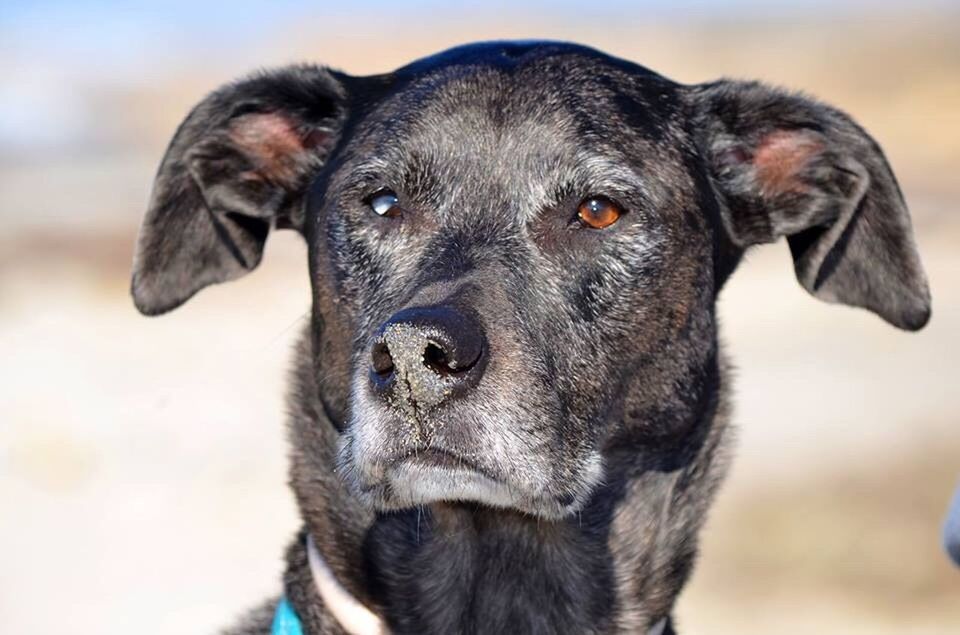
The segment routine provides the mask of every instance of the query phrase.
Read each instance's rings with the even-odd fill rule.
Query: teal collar
[[[303,635],[303,631],[301,622],[287,598],[283,596],[277,606],[271,628],[271,635]]]

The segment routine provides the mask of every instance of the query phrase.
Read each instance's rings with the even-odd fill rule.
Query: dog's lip
[[[358,493],[387,509],[399,509],[409,505],[397,505],[394,501],[399,478],[405,483],[401,488],[409,488],[409,479],[433,478],[454,479],[466,478],[475,484],[485,482],[517,502],[508,504],[486,501],[491,507],[508,508],[541,515],[547,518],[562,518],[579,507],[580,499],[573,493],[556,493],[545,491],[531,491],[514,483],[505,475],[499,474],[466,455],[440,447],[432,446],[418,446],[373,463],[378,466],[376,477],[371,473],[355,482]],[[450,497],[435,500],[448,502],[474,499],[470,498]],[[528,509],[532,505],[536,507],[535,512]]]
[[[365,493],[371,493],[383,487],[385,483],[389,481],[391,473],[395,475],[399,472],[425,470],[429,472],[445,472],[452,475],[458,473],[472,475],[503,486],[509,485],[504,478],[496,475],[489,469],[479,464],[474,460],[450,450],[436,447],[418,447],[398,455],[381,464],[385,472],[374,482],[367,481],[361,484],[361,491]]]
[[[405,464],[433,468],[438,468],[453,471],[467,471],[476,473],[494,481],[503,481],[487,469],[473,460],[455,452],[441,448],[431,447],[413,449],[395,459],[390,467],[395,467]]]

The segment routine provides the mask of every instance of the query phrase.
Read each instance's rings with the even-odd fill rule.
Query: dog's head
[[[869,309],[900,328],[919,329],[929,317],[929,296],[902,196],[878,145],[845,114],[807,98],[756,84],[727,81],[688,87],[590,49],[555,43],[492,43],[458,48],[385,75],[358,78],[307,65],[263,73],[223,87],[200,103],[177,131],[159,171],[134,262],[133,295],[139,310],[152,315],[175,308],[204,286],[238,277],[258,265],[270,227],[294,228],[309,242],[317,389],[341,426],[340,468],[358,492],[380,510],[463,499],[556,518],[580,508],[602,480],[616,450],[675,443],[703,413],[705,396],[717,389],[714,300],[746,247],[787,237],[800,283],[816,297]]]

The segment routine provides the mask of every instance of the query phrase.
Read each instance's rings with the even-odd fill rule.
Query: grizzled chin
[[[577,498],[529,497],[508,484],[473,471],[440,469],[419,465],[403,464],[389,470],[387,478],[383,481],[361,488],[358,492],[362,500],[375,511],[385,512],[396,511],[437,503],[471,503],[515,511],[552,520],[559,519],[576,513],[585,502]]]
[[[338,471],[356,496],[373,511],[388,512],[437,503],[467,502],[516,511],[547,519],[558,519],[575,514],[584,506],[602,478],[602,462],[599,453],[590,453],[579,462],[575,476],[559,479],[542,469],[528,469],[520,474],[513,474],[496,460],[505,458],[491,451],[471,453],[471,458],[429,445],[411,444],[406,438],[398,439],[392,414],[362,394],[355,394],[350,422],[341,438],[338,454]],[[532,465],[537,463],[537,457],[523,456],[516,464]]]

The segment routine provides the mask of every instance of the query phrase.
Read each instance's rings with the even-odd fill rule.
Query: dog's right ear
[[[197,105],[179,127],[161,163],[136,248],[131,289],[135,305],[143,314],[156,315],[177,307],[203,287],[238,277],[258,266],[270,226],[302,229],[304,196],[314,175],[335,146],[345,114],[343,87],[328,70],[313,66],[295,66],[258,74],[220,88]]]

